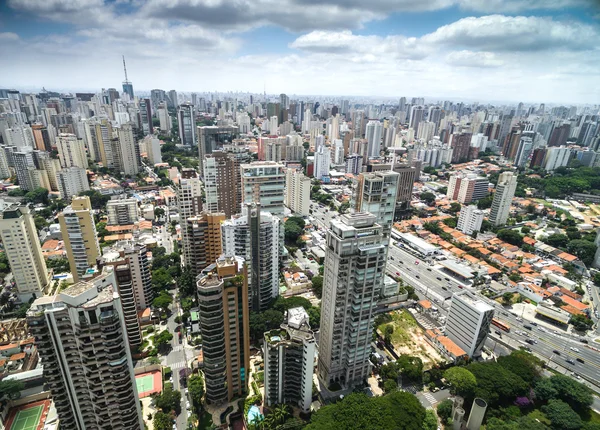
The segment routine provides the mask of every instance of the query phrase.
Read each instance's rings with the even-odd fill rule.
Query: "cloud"
[[[548,18],[516,16],[490,15],[477,18],[473,17],[464,18],[451,24],[440,27],[434,32],[422,37],[423,42],[440,46],[465,47],[472,49],[500,52],[523,51],[571,50],[580,51],[595,49],[600,33],[593,27],[577,22],[559,22]]]
[[[4,32],[0,33],[0,41],[17,41],[20,39],[18,35],[16,33],[10,32]]]
[[[499,67],[505,64],[503,60],[499,59],[494,53],[488,52],[476,52],[464,50],[462,51],[453,51],[446,55],[445,59],[447,63],[455,66],[487,68]]]
[[[574,7],[590,7],[590,0],[460,0],[459,5],[462,9],[487,13],[493,12],[510,13],[518,13],[526,11],[541,10],[553,10]]]
[[[417,38],[407,38],[400,35],[388,36],[384,38],[377,36],[370,36],[354,35],[350,30],[338,32],[326,31],[315,31],[301,36],[291,43],[290,47],[307,52],[320,53],[340,54],[344,55],[349,54],[361,54],[374,56],[385,55],[398,59],[420,59],[425,58],[427,54],[417,42]]]

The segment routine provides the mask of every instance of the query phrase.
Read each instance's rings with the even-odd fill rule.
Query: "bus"
[[[495,318],[492,319],[492,324],[497,327],[506,332],[510,332],[510,326],[504,322]]]

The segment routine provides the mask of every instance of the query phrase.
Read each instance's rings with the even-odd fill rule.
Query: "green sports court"
[[[11,420],[9,417],[6,428],[10,430],[37,430],[44,427],[45,415],[47,415],[47,410],[49,405],[44,402],[37,402],[34,404],[19,408],[15,411],[11,411]]]
[[[160,371],[151,372],[140,374],[135,377],[136,381],[136,385],[139,397],[142,398],[146,397],[153,393],[160,393],[162,390],[162,376]]]

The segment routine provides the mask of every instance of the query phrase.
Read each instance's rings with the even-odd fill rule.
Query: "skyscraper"
[[[62,430],[99,430],[109,428],[115,430],[144,430],[144,424],[134,376],[133,364],[127,341],[123,311],[114,273],[109,269],[95,278],[79,282],[51,297],[42,297],[35,300],[27,314],[28,325],[44,363],[43,374],[52,394]]]
[[[87,157],[84,142],[76,137],[74,134],[60,133],[56,141],[59,159],[60,159],[62,167],[73,167],[87,168],[88,166]]]
[[[314,155],[314,177],[319,180],[325,180],[329,177],[331,160],[331,155],[330,148],[321,144],[318,148]]]
[[[419,127],[419,125],[423,119],[424,114],[424,110],[423,106],[416,105],[411,108],[409,127],[413,129],[415,134],[416,135],[417,135]]]
[[[154,130],[153,131],[152,112],[152,107],[150,99],[145,98],[145,99],[139,99],[140,119],[139,123],[141,124],[144,135],[153,134]]]
[[[195,170],[190,168],[183,168],[179,180],[179,185],[177,188],[177,197],[178,207],[181,225],[185,225],[187,219],[196,215],[202,211],[202,184]],[[192,264],[192,257],[191,242],[187,235],[187,229],[181,229],[183,250],[183,261],[184,265]]]
[[[356,189],[355,208],[356,212],[368,212],[372,214],[376,217],[376,221],[382,228],[382,232],[385,236],[389,236],[391,232],[395,214],[399,175],[398,173],[391,171],[379,171],[370,173],[361,173],[358,177],[358,184]]]
[[[265,401],[268,406],[285,403],[300,408],[305,413],[309,412],[312,398],[313,373],[316,344],[314,335],[310,328],[308,313],[301,307],[287,309],[280,328],[265,333],[263,341],[264,345],[265,363],[264,377],[265,387]]]
[[[398,181],[398,186],[395,219],[407,217],[411,213],[410,203],[412,199],[414,183],[418,178],[420,173],[420,162],[414,162],[409,164],[395,164],[392,166],[392,170],[399,174]]]
[[[506,224],[509,216],[511,204],[514,196],[517,185],[517,175],[510,172],[502,172],[499,177],[490,212],[490,222],[495,226],[500,226]]]
[[[220,404],[247,393],[249,366],[249,322],[248,299],[248,273],[243,259],[232,257],[221,257],[214,264],[208,267],[197,282],[197,293],[200,312],[200,329],[203,344],[204,378],[206,386],[206,403],[211,404]]]
[[[196,132],[195,119],[194,106],[190,103],[185,103],[177,107],[177,115],[179,131],[179,135],[181,144],[189,146],[194,146],[196,143]]]
[[[208,266],[220,256],[222,252],[221,235],[221,224],[226,219],[224,213],[203,213],[187,218],[182,226],[186,231],[185,235],[189,243],[187,266],[190,268],[192,275],[195,278]]]
[[[289,167],[286,172],[286,183],[285,204],[289,209],[298,214],[305,216],[309,216],[310,200],[311,180],[298,170]]]
[[[476,231],[480,231],[481,227],[484,217],[484,211],[477,209],[477,205],[464,205],[461,209],[458,220],[456,229],[466,234],[470,235]]]
[[[130,99],[132,100],[134,99],[134,95],[133,86],[131,82],[128,79],[125,61],[125,59],[123,55],[123,62],[125,77],[125,79],[122,84],[123,92],[129,95]]]
[[[139,146],[133,132],[133,128],[130,122],[122,125],[116,129],[118,137],[118,143],[117,147],[113,149],[112,153],[113,157],[114,168],[122,172],[126,175],[133,176],[137,175],[140,171],[141,164]]]
[[[381,139],[383,130],[383,126],[381,122],[372,120],[367,123],[366,128],[366,137],[368,144],[368,157],[380,157]]]
[[[167,108],[163,105],[158,108],[157,113],[159,120],[160,125],[161,133],[166,136],[170,136],[172,127],[172,120],[170,116]]]
[[[345,387],[360,384],[369,376],[372,333],[377,300],[380,295],[384,277],[387,251],[387,241],[374,215],[366,213],[356,213],[342,216],[338,219],[331,221],[331,226],[327,233],[327,239],[320,331],[318,374],[322,382],[328,386],[336,381]]]
[[[255,203],[260,205],[262,211],[266,211],[279,216],[283,215],[284,210],[285,177],[283,165],[275,162],[255,162],[241,165],[241,184],[243,203]]]
[[[42,252],[33,218],[28,207],[14,205],[5,209],[0,216],[0,234],[2,238],[3,247],[9,262],[20,300],[26,303],[32,296],[41,297],[50,282],[50,278]]]
[[[90,267],[95,266],[97,259],[101,256],[90,200],[88,196],[74,197],[70,206],[67,206],[58,216],[65,248],[69,262],[70,268],[74,281],[77,282],[86,272]]]
[[[198,140],[198,145],[200,161],[204,160],[205,156],[213,153],[214,150],[222,149],[225,143],[230,143],[239,136],[239,128],[236,126],[197,126]],[[202,178],[204,177],[203,164],[201,161],[200,166],[200,174]]]
[[[224,212],[227,219],[241,212],[241,186],[240,159],[245,157],[241,154],[235,154],[219,150],[205,156],[203,161],[204,171],[205,209],[208,212]]]
[[[478,297],[467,291],[453,294],[451,304],[446,323],[445,330],[445,334],[454,342],[467,353],[470,358],[480,356],[488,334],[494,313],[494,308]]]
[[[250,288],[249,298],[252,311],[259,312],[267,310],[272,300],[279,295],[279,259],[280,239],[282,231],[279,219],[267,212],[262,212],[259,204],[247,204],[242,209],[242,213],[222,223],[221,227],[223,252],[225,256],[241,256],[249,264]]]

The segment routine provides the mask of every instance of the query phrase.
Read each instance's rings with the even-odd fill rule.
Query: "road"
[[[592,350],[580,341],[579,336],[571,336],[557,329],[549,329],[534,325],[507,310],[499,303],[487,301],[496,308],[496,317],[509,324],[511,328],[510,333],[502,333],[499,337],[493,328],[491,342],[500,337],[514,347],[526,346],[545,360],[552,363],[564,372],[570,373],[574,372],[585,379],[593,382],[596,386],[600,387],[600,352]],[[390,245],[387,273],[398,276],[406,283],[414,287],[419,295],[424,296],[435,303],[443,316],[447,313],[450,303],[451,294],[461,290],[457,282],[437,270],[426,261],[402,248]],[[525,342],[528,338],[538,341],[532,345]],[[525,329],[524,325],[530,325],[532,330]],[[566,359],[571,359],[575,364],[568,363]],[[526,333],[530,336],[520,335],[519,332]],[[488,346],[496,344],[488,342]],[[577,361],[579,357],[584,363]]]
[[[338,212],[332,210],[315,202],[311,204],[312,213],[311,216],[315,218],[315,224],[321,229],[328,229],[330,225],[330,222],[334,215],[338,215]]]
[[[158,245],[164,247],[167,255],[173,252],[173,236],[169,232],[169,227],[167,222],[161,225],[154,226],[154,233],[158,242]],[[163,209],[165,210],[165,216],[164,214],[165,219],[168,219],[168,207],[164,205]]]

